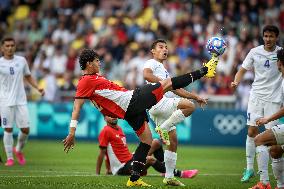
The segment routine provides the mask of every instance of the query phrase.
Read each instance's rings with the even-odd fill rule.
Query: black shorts
[[[162,99],[164,92],[163,94],[163,89],[160,83],[155,83],[157,84],[149,84],[145,85],[140,88],[136,88],[133,93],[133,95],[131,99],[124,118],[134,130],[134,131],[138,131],[143,125],[145,121],[149,121],[146,109],[149,109]]]

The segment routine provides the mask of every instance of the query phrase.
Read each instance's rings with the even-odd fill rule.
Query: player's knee
[[[153,165],[156,161],[156,159],[152,156],[147,156],[146,159],[146,164]]]
[[[258,146],[263,145],[261,137],[261,135],[257,135],[254,139],[255,145]]]
[[[5,128],[5,130],[4,128],[5,132],[11,133],[12,131],[13,133],[13,128]]]
[[[280,145],[273,145],[272,147],[271,145],[270,151],[269,151],[272,158],[276,159],[281,158],[283,154],[283,150]]]
[[[21,132],[27,135],[29,134],[29,128],[21,128]]]
[[[253,126],[249,126],[248,131],[248,135],[249,137],[253,137],[253,138],[257,136],[258,134],[258,128]]]
[[[158,139],[153,139],[152,142],[152,147],[156,149],[160,148],[162,146],[160,140]]]

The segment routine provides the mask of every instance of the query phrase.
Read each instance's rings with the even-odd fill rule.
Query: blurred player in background
[[[165,158],[166,173],[163,182],[168,185],[181,186],[185,184],[174,178],[173,170],[174,170],[176,166],[177,156],[177,138],[176,129],[175,125],[183,121],[187,117],[191,115],[195,108],[195,105],[189,99],[194,99],[199,103],[201,107],[207,103],[206,99],[202,98],[183,89],[179,89],[167,92],[161,100],[149,110],[150,115],[151,119],[155,122],[156,126],[156,130],[159,134],[161,138],[168,148],[165,152],[164,156]],[[168,51],[166,40],[160,39],[155,41],[154,41],[151,47],[151,52],[153,56],[153,59],[148,60],[144,65],[143,75],[147,83],[155,83],[171,77],[162,63],[167,59]],[[194,169],[192,173],[188,172],[188,173],[195,176],[198,172]]]
[[[235,78],[231,85],[234,90],[237,87],[247,70],[254,70],[255,76],[250,94],[247,111],[247,116],[248,134],[246,142],[246,157],[247,165],[240,182],[248,182],[250,178],[254,176],[254,171],[253,164],[254,166],[255,151],[257,154],[257,160],[261,183],[265,186],[270,187],[269,181],[268,170],[269,155],[267,147],[263,145],[255,147],[254,137],[260,132],[256,126],[256,120],[261,117],[266,117],[272,115],[280,109],[282,95],[281,86],[282,78],[277,66],[277,51],[281,48],[276,45],[279,33],[279,30],[276,26],[268,25],[263,28],[263,35],[264,45],[261,45],[250,50],[241,67],[235,76]],[[265,124],[265,128],[268,129],[277,124],[277,119],[275,121]]]
[[[199,70],[176,77],[167,79],[154,84],[148,84],[134,90],[128,90],[108,80],[99,74],[100,64],[99,55],[94,51],[90,49],[84,49],[80,55],[79,60],[80,66],[83,71],[83,75],[78,83],[70,125],[70,130],[68,136],[63,140],[64,146],[64,151],[68,152],[74,145],[75,133],[81,108],[84,103],[85,99],[90,99],[91,101],[103,115],[118,118],[125,119],[134,130],[139,138],[140,142],[134,154],[133,159],[131,175],[126,185],[129,186],[151,186],[141,180],[140,175],[146,162],[146,158],[151,147],[152,141],[152,135],[148,125],[148,118],[146,110],[150,108],[162,99],[164,93],[170,90],[178,89],[186,86],[198,79],[204,76],[209,77],[215,77],[215,71],[218,61],[214,56],[204,67]]]
[[[15,55],[16,46],[14,38],[6,37],[2,39],[1,45],[1,49],[4,56],[0,58],[0,107],[1,123],[4,130],[3,142],[7,158],[5,165],[8,166],[13,166],[14,164],[13,151],[20,165],[24,165],[26,162],[23,152],[23,149],[27,140],[29,133],[29,117],[28,112],[26,95],[24,85],[24,79],[34,88],[42,95],[44,95],[44,90],[39,88],[37,83],[32,76],[27,62],[24,57]],[[18,139],[16,147],[13,147],[13,125],[15,121],[16,125],[20,130],[18,134]]]
[[[109,117],[110,116],[105,116],[105,120],[107,124],[102,130],[99,135],[99,142],[100,152],[97,159],[96,170],[96,174],[100,174],[101,167],[104,159],[107,156],[106,167],[110,169],[106,172],[115,175],[130,175],[131,171],[131,164],[133,161],[133,154],[129,151],[128,146],[126,141],[126,137],[121,127],[117,125],[118,119]],[[159,140],[154,139],[151,146],[150,153],[152,154],[148,154],[145,166],[143,170],[142,175],[147,173],[147,169],[151,166],[157,171],[161,173],[165,173],[166,171],[164,160],[164,152],[161,144]],[[181,171],[174,168],[173,174],[178,177],[185,178],[191,178],[196,175],[189,175],[188,172],[191,172],[195,170],[187,170]]]
[[[273,159],[272,163],[272,167],[274,175],[277,181],[277,188],[275,189],[284,189],[284,159],[282,156],[284,152],[284,124],[280,125],[276,125],[271,128],[256,136],[255,139],[256,146],[262,146],[260,145],[270,146],[270,154]],[[272,115],[268,117],[261,118],[256,121],[256,123],[258,126],[269,123],[270,122],[278,119],[284,116],[284,108],[282,107],[279,111]],[[281,72],[283,78],[284,76],[284,49],[282,49],[277,52],[277,54],[279,71]],[[282,82],[282,90],[284,94],[284,82]],[[261,183],[258,184],[261,186]]]

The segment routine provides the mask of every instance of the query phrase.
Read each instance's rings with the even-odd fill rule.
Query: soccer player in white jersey
[[[176,90],[167,92],[164,96],[160,102],[159,102],[149,110],[150,116],[156,125],[156,131],[159,133],[162,140],[168,147],[164,154],[164,158],[166,169],[165,177],[163,183],[170,185],[174,185],[181,186],[184,184],[174,178],[173,170],[174,170],[176,166],[177,156],[177,137],[175,124],[176,125],[181,122],[187,117],[191,115],[195,108],[194,104],[188,99],[194,99],[202,106],[207,103],[206,99],[202,98],[183,89],[178,89]],[[148,60],[144,65],[143,75],[147,83],[154,83],[171,77],[163,64],[167,58],[168,52],[166,40],[160,39],[154,41],[151,47],[151,52],[153,55],[153,59]],[[194,170],[189,174],[196,175],[198,171]]]
[[[284,124],[280,124],[282,125],[277,125],[272,127],[272,128],[265,131],[255,137],[255,142],[256,146],[260,146],[262,145],[269,146],[270,148],[270,154],[273,159],[272,164],[273,174],[277,181],[277,187],[274,189],[284,189],[284,158],[282,157],[284,152]],[[270,122],[278,119],[284,116],[284,108],[282,107],[279,111],[272,115],[268,117],[261,118],[256,121],[256,123],[258,126],[269,123]],[[277,53],[279,71],[281,72],[283,78],[284,76],[284,49],[280,49]],[[284,83],[282,80],[282,90],[284,94]],[[262,185],[260,182],[258,185]]]
[[[264,45],[261,45],[250,50],[241,67],[237,73],[236,73],[234,81],[230,84],[233,89],[237,87],[247,70],[254,70],[255,76],[250,94],[247,111],[247,117],[248,133],[246,143],[246,155],[247,167],[240,182],[248,182],[250,178],[254,176],[253,164],[254,166],[255,151],[257,154],[257,162],[260,175],[260,182],[269,187],[268,165],[269,155],[267,147],[263,145],[255,147],[254,137],[258,134],[258,127],[256,127],[256,120],[261,117],[270,116],[279,110],[281,106],[281,96],[282,98],[281,86],[282,78],[277,66],[277,51],[281,48],[276,45],[279,33],[279,30],[276,26],[268,25],[263,28],[263,35]],[[275,121],[265,124],[265,128],[268,129],[277,124],[277,119]]]
[[[24,79],[33,87],[39,91],[44,96],[44,90],[39,88],[36,81],[32,76],[26,60],[24,57],[15,55],[16,45],[14,39],[9,37],[4,37],[1,43],[1,48],[3,55],[0,59],[0,107],[1,123],[4,130],[3,142],[7,158],[5,165],[8,166],[13,166],[14,164],[13,151],[20,165],[24,165],[26,162],[22,151],[25,144],[27,140],[29,132],[29,117],[28,112],[26,95],[24,85]],[[14,121],[20,130],[18,134],[18,139],[16,147],[13,147],[13,127]]]

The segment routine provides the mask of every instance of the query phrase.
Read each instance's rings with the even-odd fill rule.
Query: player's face
[[[160,42],[158,43],[157,43],[154,49],[152,49],[153,58],[159,60],[161,60],[162,61],[167,59],[168,53],[168,49],[167,44]]]
[[[101,63],[100,65],[100,60],[98,59],[94,59],[92,63],[91,61],[88,66],[89,72],[92,73],[99,73],[100,67]]]
[[[278,38],[277,37],[275,33],[274,32],[266,31],[268,32],[264,32],[263,38],[264,42],[264,46],[269,49],[273,49],[275,46]]]
[[[2,51],[4,56],[7,57],[12,57],[14,55],[16,48],[15,42],[12,40],[10,41],[5,41],[3,45],[2,46]]]
[[[106,122],[110,125],[117,125],[118,119],[117,118],[113,118],[108,116],[105,116],[105,118]]]

